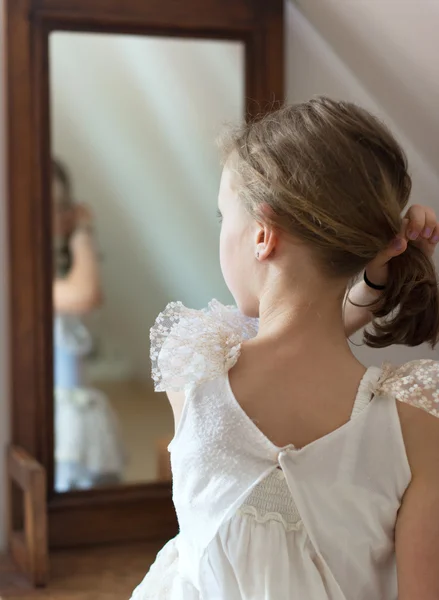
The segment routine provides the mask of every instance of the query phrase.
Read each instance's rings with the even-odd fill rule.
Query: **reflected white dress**
[[[85,384],[83,373],[83,359],[90,351],[92,344],[90,333],[76,316],[56,315],[54,325],[54,372],[55,394],[55,488],[57,492],[64,492],[75,489],[86,489],[97,486],[118,483],[122,477],[126,461],[125,451],[117,418],[105,394]]]
[[[401,367],[369,368],[360,385],[350,421],[335,431],[301,449],[276,447],[247,416],[234,397],[229,384],[228,371],[237,362],[242,341],[256,334],[257,322],[244,317],[234,309],[214,302],[204,311],[189,310],[179,303],[170,304],[151,331],[153,374],[157,390],[185,390],[186,399],[180,423],[170,447],[173,476],[173,496],[180,527],[180,534],[165,546],[143,581],[133,593],[132,600],[397,600],[397,588],[394,546],[394,527],[401,500],[411,478],[396,405],[397,401],[407,402],[439,417],[439,364],[432,361],[417,361]]]

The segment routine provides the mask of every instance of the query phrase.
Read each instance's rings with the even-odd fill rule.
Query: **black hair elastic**
[[[364,271],[364,281],[368,287],[378,291],[382,291],[384,290],[386,286],[384,285],[379,285],[375,284],[369,280],[367,276],[366,271]]]

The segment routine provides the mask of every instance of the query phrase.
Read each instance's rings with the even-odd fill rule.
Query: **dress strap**
[[[373,398],[375,389],[382,374],[382,369],[378,367],[369,367],[361,380],[351,414],[351,419],[353,419],[359,415],[368,405]]]

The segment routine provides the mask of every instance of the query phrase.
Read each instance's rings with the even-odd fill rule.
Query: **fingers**
[[[407,240],[403,236],[399,236],[393,239],[387,248],[383,250],[380,254],[382,260],[386,262],[397,256],[401,254],[406,250],[407,246]]]
[[[405,217],[408,221],[406,232],[408,239],[415,241],[421,237],[424,239],[430,240],[432,237],[436,227],[437,221],[434,210],[428,207],[417,205],[413,205],[406,213]]]
[[[385,249],[384,249],[371,261],[367,267],[368,273],[375,278],[374,281],[379,281],[380,277],[384,280],[387,275],[387,263],[394,258],[405,252],[409,240],[419,247],[425,255],[431,258],[439,241],[439,227],[434,210],[430,208],[418,205],[413,205],[407,212],[401,223],[401,228],[400,232]]]
[[[421,244],[419,245],[424,253],[431,258],[433,255],[437,245],[439,241],[439,224],[436,224],[431,235],[429,239],[423,239]]]
[[[384,249],[371,261],[367,267],[368,276],[374,281],[379,282],[386,279],[387,275],[387,263],[394,258],[405,252],[409,239],[429,258],[433,256],[436,246],[439,242],[439,227],[434,210],[418,205],[413,205],[407,212],[402,221],[400,233],[396,236],[388,246]]]
[[[387,250],[387,251],[392,257],[397,256],[405,251],[407,247],[407,240],[403,237],[399,236],[393,239]]]
[[[403,220],[401,233],[405,238],[414,242],[421,250],[424,254],[430,258],[432,257],[439,241],[439,225],[434,210],[430,208],[418,205],[413,205],[407,212]]]
[[[425,225],[423,230],[421,234],[424,239],[430,240],[437,225],[437,221],[435,212],[431,209],[426,209],[425,214]]]
[[[435,245],[439,242],[439,223],[437,224],[436,224],[434,228],[431,236],[428,241],[432,244]]]
[[[378,282],[384,268],[391,259],[403,253],[407,247],[407,241],[403,236],[398,236],[384,249],[378,253],[376,257],[371,261],[367,267],[367,271],[371,278],[374,277],[373,281]]]

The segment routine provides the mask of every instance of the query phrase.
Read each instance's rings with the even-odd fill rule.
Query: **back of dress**
[[[151,571],[133,595],[133,599],[160,598],[251,600],[258,599],[366,600],[375,599],[397,600],[397,589],[394,544],[394,528],[402,498],[411,478],[396,405],[396,398],[406,401],[413,397],[400,398],[404,390],[428,385],[427,373],[439,369],[432,361],[410,366],[404,381],[398,370],[369,368],[361,383],[350,422],[301,449],[290,446],[279,448],[267,439],[236,401],[229,384],[228,372],[238,359],[241,342],[257,332],[257,323],[240,316],[235,310],[213,302],[207,311],[190,311],[179,304],[170,306],[159,318],[152,334],[154,376],[158,390],[184,389],[186,398],[181,420],[170,448],[174,482],[174,501],[180,525],[180,534],[163,549]]]

